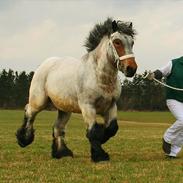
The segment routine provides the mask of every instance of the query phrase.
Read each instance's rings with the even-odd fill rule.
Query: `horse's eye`
[[[122,44],[121,43],[120,40],[115,40],[114,43],[115,44],[118,46]]]

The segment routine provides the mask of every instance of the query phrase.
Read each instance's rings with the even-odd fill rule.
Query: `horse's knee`
[[[110,125],[106,128],[105,129],[103,138],[101,142],[103,144],[104,143],[116,134],[118,130],[118,126],[117,121],[118,120],[114,119],[110,122]]]
[[[37,108],[31,104],[30,103],[26,104],[24,111],[25,109],[25,113],[24,113],[26,118],[29,119],[26,121],[31,121],[29,120],[34,121],[34,119],[37,114],[38,113],[42,110],[41,109]]]
[[[103,139],[104,133],[104,126],[105,125],[101,124],[94,123],[94,124],[90,130],[87,130],[87,132],[86,136],[89,140],[90,142],[95,141],[101,141],[102,137]]]
[[[109,135],[110,137],[114,136],[117,132],[119,127],[118,126],[117,119],[113,119],[110,123],[110,125],[105,129],[105,133]]]
[[[36,131],[32,128],[28,128],[22,127],[18,129],[16,135],[18,144],[22,147],[25,147],[33,142],[34,138],[34,131]]]

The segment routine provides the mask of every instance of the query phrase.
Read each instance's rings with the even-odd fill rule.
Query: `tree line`
[[[27,103],[28,99],[28,93],[30,85],[34,72],[31,72],[27,74],[25,71],[19,73],[16,71],[15,73],[14,71],[10,69],[7,72],[4,68],[0,73],[0,108],[6,109],[13,108],[22,108]]]
[[[131,80],[124,79],[121,83],[122,90],[121,95],[117,103],[118,109],[123,110],[167,110],[165,102],[165,88],[156,82],[147,80],[148,79],[143,79],[141,75],[137,75]],[[21,72],[14,71],[10,69],[8,71],[4,69],[0,72],[0,108],[6,109],[10,109],[23,108],[28,101],[29,88],[34,72],[26,73],[25,71]]]
[[[117,103],[118,107],[118,109],[125,110],[137,110],[142,111],[146,110],[151,111],[162,111],[167,110],[166,103],[166,91],[165,93],[166,88],[154,81],[149,81],[148,79],[144,79],[143,76],[147,74],[146,70],[143,75],[136,75],[134,76],[132,81],[127,80],[122,81],[122,90],[121,95]]]

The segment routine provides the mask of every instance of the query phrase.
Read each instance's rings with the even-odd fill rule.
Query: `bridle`
[[[128,54],[121,56],[119,56],[117,52],[115,47],[114,46],[112,39],[114,33],[112,34],[111,34],[109,42],[109,46],[110,46],[113,52],[115,58],[114,63],[116,63],[116,66],[119,71],[119,62],[129,58],[134,58],[135,57],[133,53],[132,54]]]

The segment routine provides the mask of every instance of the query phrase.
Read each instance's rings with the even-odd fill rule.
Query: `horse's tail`
[[[59,58],[52,58],[45,60],[36,70],[32,80],[31,83],[29,91],[29,99],[28,106],[32,106],[30,107],[35,109],[34,110],[38,111],[43,109],[46,105],[48,100],[48,98],[46,90],[46,82],[48,75],[50,69],[54,66],[56,61]]]

